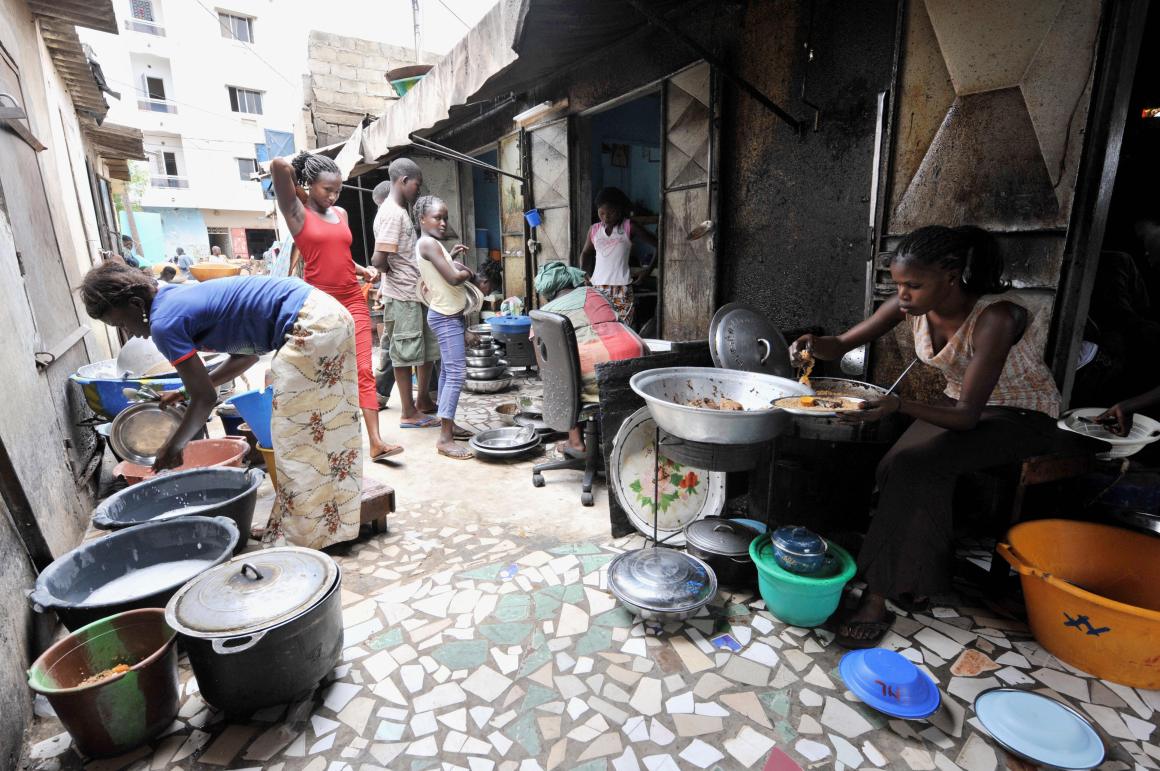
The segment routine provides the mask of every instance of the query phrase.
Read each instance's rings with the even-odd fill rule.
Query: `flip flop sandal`
[[[423,418],[416,422],[412,423],[400,422],[399,427],[402,429],[412,429],[433,427],[439,425],[440,421],[437,417],[428,417]]]
[[[475,434],[475,433],[466,429],[461,429],[457,428],[453,430],[453,439],[464,440],[472,438]]]
[[[378,455],[372,457],[370,461],[377,463],[383,462],[388,459],[403,453],[404,452],[404,448],[400,446],[396,446]]]
[[[881,621],[865,622],[842,622],[839,627],[845,626],[861,630],[871,630],[871,635],[854,637],[854,636],[839,634],[835,637],[836,642],[843,647],[850,650],[866,649],[877,647],[885,635],[891,628],[896,618],[895,614],[888,612],[887,618]]]
[[[565,457],[571,459],[586,459],[588,455],[587,450],[581,451],[574,449],[565,442],[561,442],[557,447],[558,452]]]
[[[474,458],[474,455],[467,449],[457,447],[453,450],[436,449],[439,454],[452,459],[459,460],[465,460]]]

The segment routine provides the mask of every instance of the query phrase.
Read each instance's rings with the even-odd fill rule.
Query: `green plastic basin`
[[[772,614],[787,624],[800,627],[814,627],[823,623],[838,607],[844,586],[856,574],[856,563],[849,553],[835,544],[827,541],[829,554],[838,558],[839,566],[836,572],[826,577],[815,577],[792,573],[783,569],[775,560],[769,534],[765,533],[754,540],[749,547],[750,555],[758,571],[758,584],[761,597]]]

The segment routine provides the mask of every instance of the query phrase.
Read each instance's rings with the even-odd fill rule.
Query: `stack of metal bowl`
[[[513,381],[507,369],[507,362],[500,358],[499,351],[488,336],[486,343],[476,342],[476,347],[466,348],[467,379],[464,385],[465,390],[475,393],[497,393],[507,389]]]
[[[531,428],[512,426],[485,430],[470,438],[469,444],[476,456],[492,459],[508,459],[520,457],[537,449],[542,441],[540,433]]]

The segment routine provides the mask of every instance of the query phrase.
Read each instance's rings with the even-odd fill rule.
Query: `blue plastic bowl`
[[[87,378],[75,373],[70,379],[79,385],[88,406],[96,415],[111,420],[133,403],[123,394],[125,388],[138,389],[144,384],[158,391],[166,391],[180,389],[184,383],[178,378],[154,379],[107,379]]]
[[[864,650],[853,651],[845,655],[840,662],[839,671],[847,686],[866,704],[887,715],[907,719],[918,719],[928,717],[938,709],[941,698],[937,686],[913,663],[897,652],[876,648]]]
[[[271,424],[273,397],[273,387],[262,389],[257,389],[236,395],[226,400],[228,404],[232,404],[253,432],[259,445],[268,448],[272,448]]]

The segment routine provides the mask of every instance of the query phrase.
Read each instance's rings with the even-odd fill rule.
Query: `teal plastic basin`
[[[815,577],[791,573],[780,567],[775,560],[769,534],[765,532],[750,544],[750,555],[758,571],[758,583],[760,594],[770,612],[785,623],[800,627],[814,627],[823,623],[838,607],[844,586],[856,574],[856,564],[850,553],[828,540],[828,554],[838,558],[839,566],[836,572],[826,577]]]

